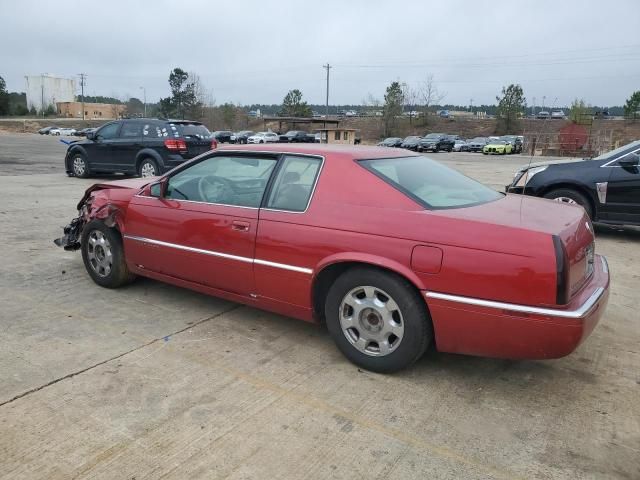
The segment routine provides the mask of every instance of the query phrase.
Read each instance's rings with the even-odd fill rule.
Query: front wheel
[[[118,231],[105,225],[101,220],[91,220],[83,229],[81,244],[83,262],[87,271],[95,283],[106,288],[117,288],[131,282],[135,279],[135,275],[130,272],[125,262],[124,251],[121,237]]]
[[[364,267],[357,267],[347,271],[336,280],[330,289],[325,302],[325,312],[327,328],[339,349],[351,361],[357,365],[368,370],[385,373],[397,371],[410,366],[423,355],[433,338],[433,327],[424,301],[410,283],[401,277],[372,268]]]
[[[569,189],[557,189],[549,192],[544,195],[544,198],[550,199],[560,203],[582,206],[586,213],[591,219],[593,214],[591,205],[588,199],[581,193],[575,190]]]
[[[89,174],[89,171],[85,156],[81,153],[77,153],[72,156],[70,163],[71,163],[71,171],[73,172],[73,176],[80,178],[87,178]]]

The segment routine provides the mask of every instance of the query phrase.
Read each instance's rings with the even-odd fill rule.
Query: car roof
[[[331,155],[345,156],[355,159],[390,158],[413,156],[420,156],[417,154],[403,150],[396,150],[383,147],[339,144],[334,145],[330,144],[280,144],[268,144],[233,146],[223,146],[218,148],[219,151],[259,152],[299,154],[324,156]]]

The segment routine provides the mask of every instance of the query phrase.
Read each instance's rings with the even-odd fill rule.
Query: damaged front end
[[[55,245],[63,248],[68,251],[74,251],[80,249],[82,232],[85,225],[90,221],[96,218],[101,219],[107,226],[112,227],[116,225],[117,221],[116,217],[119,212],[118,207],[109,202],[109,198],[102,195],[96,200],[93,193],[99,190],[106,192],[110,189],[119,189],[124,188],[117,185],[112,185],[98,184],[91,187],[87,190],[77,206],[79,215],[63,228],[63,236],[54,240]]]

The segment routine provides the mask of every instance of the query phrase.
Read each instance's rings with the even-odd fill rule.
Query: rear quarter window
[[[413,156],[385,159],[359,160],[362,166],[423,206],[430,209],[458,208],[476,205],[489,202],[503,198],[502,194],[460,173],[424,156]]]

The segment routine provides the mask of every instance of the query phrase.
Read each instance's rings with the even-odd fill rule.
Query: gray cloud
[[[87,94],[141,97],[140,85],[146,88],[149,101],[168,95],[167,76],[176,65],[198,74],[217,102],[278,103],[290,88],[300,88],[309,102],[324,103],[324,62],[332,63],[331,103],[358,103],[370,93],[381,99],[389,82],[399,80],[415,85],[431,74],[446,95],[445,102],[467,104],[493,103],[502,85],[521,82],[530,105],[534,96],[537,103],[565,105],[577,96],[597,105],[622,104],[632,91],[640,88],[640,41],[636,36],[640,7],[638,0],[598,1],[453,1],[431,2],[345,1],[305,2],[300,0],[219,2],[162,0],[138,2],[113,0],[90,4],[59,0],[50,2],[0,0],[2,15],[0,73],[7,81],[9,90],[24,90],[24,74],[52,73],[69,77],[85,71],[88,75]]]

